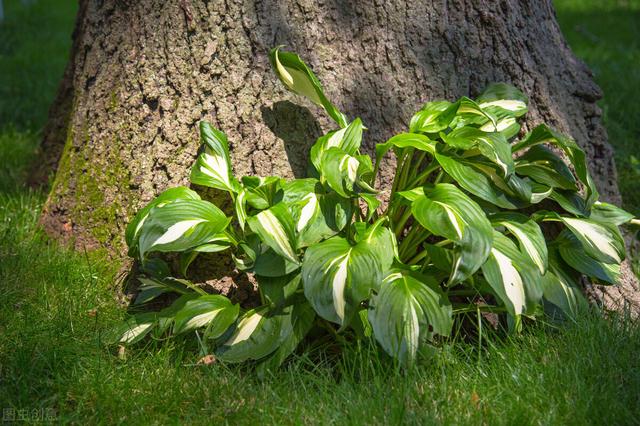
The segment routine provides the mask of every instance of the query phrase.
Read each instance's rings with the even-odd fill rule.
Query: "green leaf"
[[[217,238],[218,234],[226,228],[230,220],[213,204],[203,200],[178,200],[160,207],[156,206],[149,213],[140,231],[139,244],[140,258],[144,261],[146,254],[153,251],[166,252],[187,250],[205,244]]]
[[[586,202],[586,206],[589,210],[593,204],[598,198],[599,194],[589,173],[586,163],[586,157],[584,152],[573,140],[566,137],[545,125],[539,125],[528,134],[519,142],[512,146],[512,150],[514,153],[527,148],[544,143],[550,143],[555,145],[564,150],[575,170],[577,176],[586,187],[587,197]]]
[[[187,251],[181,253],[179,261],[179,268],[180,272],[183,276],[187,276],[187,270],[191,263],[195,260],[199,253],[214,253],[226,250],[235,245],[235,241],[230,236],[227,232],[220,233],[205,244],[193,248]]]
[[[352,203],[333,192],[326,193],[317,179],[297,179],[285,184],[283,201],[290,206],[298,236],[298,247],[306,247],[336,234],[345,227],[352,213]]]
[[[460,149],[469,150],[475,148],[482,155],[497,165],[502,172],[502,176],[507,177],[513,174],[515,168],[510,146],[505,137],[499,133],[491,133],[485,132],[473,127],[465,126],[454,130],[447,135],[442,134],[441,137],[446,144],[455,148]]]
[[[257,369],[259,374],[267,370],[273,370],[279,367],[282,363],[298,346],[312,328],[316,315],[312,307],[307,303],[301,303],[294,305],[291,309],[291,332],[283,336],[277,349],[267,359],[260,363]]]
[[[292,330],[290,308],[281,313],[271,313],[267,307],[247,311],[240,319],[232,335],[216,352],[217,357],[223,361],[233,363],[246,361],[250,359],[259,360],[274,352],[285,338],[291,334]]]
[[[134,256],[136,252],[137,248],[140,229],[141,229],[151,210],[155,207],[160,207],[171,202],[179,200],[200,200],[200,196],[194,191],[188,188],[180,186],[182,187],[171,188],[163,192],[137,213],[132,221],[127,226],[125,233],[125,239],[129,249],[129,255]]]
[[[596,201],[592,207],[589,219],[606,225],[611,225],[620,226],[634,219],[634,215],[633,215],[618,207],[609,203]]]
[[[453,104],[447,101],[433,101],[424,105],[424,107],[413,116],[410,123],[410,131],[413,133],[417,132],[428,133],[437,133],[447,128],[449,124],[455,116],[455,109],[451,108]]]
[[[295,295],[301,284],[301,276],[299,272],[290,274],[277,277],[260,276],[256,275],[258,282],[262,300],[273,307],[282,307]]]
[[[511,315],[518,321],[520,315],[532,312],[542,297],[542,289],[538,270],[533,263],[522,254],[510,239],[494,230],[493,244],[490,255],[486,262],[482,267],[483,275],[497,296],[503,303]]]
[[[527,203],[516,199],[508,192],[512,192],[508,187],[504,181],[499,181],[500,177],[494,174],[497,183],[502,183],[502,187],[498,187],[483,173],[476,170],[472,165],[479,168],[481,164],[448,156],[437,152],[434,157],[443,168],[460,186],[474,195],[499,207],[507,209],[516,209],[524,207]],[[483,171],[491,172],[491,167],[485,167]]]
[[[530,148],[525,154],[518,158],[516,165],[516,173],[527,176],[538,182],[554,188],[559,188],[573,191],[577,191],[576,181],[573,175],[563,160],[548,148],[542,145],[537,145]]]
[[[320,81],[305,63],[295,53],[281,51],[281,46],[271,49],[269,56],[272,67],[277,76],[287,89],[296,94],[304,96],[316,104],[324,108],[327,113],[336,123],[342,127],[347,127],[347,122],[346,117],[328,100],[324,94]]]
[[[347,126],[339,130],[330,132],[325,135],[320,137],[312,147],[310,153],[310,159],[316,170],[321,171],[321,162],[324,152],[328,149],[333,147],[338,148],[350,155],[355,155],[358,151],[361,145],[362,139],[362,134],[364,127],[360,118],[357,118]]]
[[[296,241],[294,221],[286,204],[282,202],[266,210],[265,210],[254,216],[248,218],[248,223],[252,231],[259,235],[263,242],[273,249],[276,253],[295,264],[299,264],[299,260],[296,252]]]
[[[326,181],[331,188],[343,197],[348,198],[362,192],[376,192],[367,184],[367,177],[370,177],[373,170],[370,158],[364,155],[352,156],[338,148],[333,147],[325,151],[322,157],[321,164],[321,175]]]
[[[282,201],[284,180],[275,176],[264,177],[250,176],[245,176],[241,179],[246,192],[245,199],[247,205],[259,210],[264,210]]]
[[[118,336],[116,340],[117,342],[125,344],[133,344],[141,340],[153,330],[157,325],[157,318],[156,313],[141,313],[133,316],[127,319],[121,327],[121,329],[117,334]]]
[[[462,281],[477,271],[487,259],[492,241],[492,230],[491,225],[484,212],[478,205],[454,185],[448,184],[438,184],[432,187],[427,185],[423,189],[423,194],[412,202],[411,211],[416,220],[426,229],[432,233],[454,241],[456,245],[456,259],[454,263],[449,282],[451,284]]]
[[[233,174],[229,154],[229,148],[227,139],[225,134],[211,126],[211,124],[205,121],[200,121],[200,133],[202,148],[198,157],[191,170],[191,182],[195,184],[214,188],[234,193],[239,190],[239,185]]]
[[[384,143],[376,144],[376,162],[379,163],[383,156],[392,148],[414,148],[420,151],[424,151],[433,154],[435,152],[436,142],[421,134],[415,133],[404,133],[393,136]]]
[[[302,266],[302,276],[305,296],[320,316],[330,321],[343,325],[347,324],[357,310],[360,303],[368,297],[371,290],[377,288],[393,260],[395,249],[395,241],[390,230],[382,225],[382,221],[378,221],[367,230],[362,240],[354,244],[341,237],[333,237],[307,249]]]
[[[621,276],[620,265],[616,263],[609,264],[593,258],[586,253],[583,246],[577,237],[568,230],[563,230],[556,241],[558,245],[558,250],[563,260],[574,269],[592,278],[612,284],[617,284]]]
[[[566,226],[577,238],[581,244],[586,254],[601,262],[608,263],[620,263],[625,257],[624,241],[619,231],[616,227],[602,224],[588,219],[565,217],[553,212],[542,212],[537,214],[545,220],[562,221]]]
[[[187,301],[182,309],[179,310],[175,316],[173,331],[176,334],[184,333],[202,327],[207,327],[206,333],[206,337],[215,338],[220,336],[233,324],[237,317],[239,312],[239,305],[230,303],[232,301],[221,295],[204,295],[195,299]]]
[[[388,354],[399,359],[404,365],[411,365],[415,360],[421,336],[430,336],[432,333],[447,336],[451,333],[452,325],[452,308],[450,303],[439,287],[438,282],[432,277],[405,270],[393,269],[382,282],[379,293],[371,299],[368,318],[373,328],[373,335]]]
[[[505,228],[518,240],[521,251],[528,256],[538,268],[543,275],[546,271],[548,262],[548,253],[545,239],[539,226],[535,221],[524,215],[517,213],[499,213],[490,217],[493,226],[501,226]]]
[[[550,253],[549,259],[550,269],[543,277],[542,285],[543,289],[543,296],[546,302],[552,305],[555,309],[544,308],[552,315],[552,319],[557,317],[556,310],[560,310],[565,318],[576,319],[579,314],[587,311],[588,307],[588,302],[584,297],[576,281],[567,270],[568,267],[559,258],[555,248]]]
[[[577,191],[566,191],[555,189],[548,197],[555,202],[566,211],[580,217],[588,217],[590,214],[588,210],[584,199],[579,195]]]

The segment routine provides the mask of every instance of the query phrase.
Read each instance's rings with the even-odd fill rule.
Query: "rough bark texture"
[[[574,137],[589,155],[591,170],[604,199],[619,203],[613,155],[595,102],[602,96],[587,67],[572,54],[560,32],[550,0],[517,0],[487,1],[469,0],[397,1],[291,0],[199,1],[193,0],[81,1],[74,41],[74,51],[45,137],[43,165],[59,165],[42,221],[51,234],[75,241],[76,246],[108,247],[114,255],[124,254],[123,229],[133,213],[163,189],[188,182],[188,172],[197,151],[197,122],[206,118],[229,135],[236,174],[295,176],[305,173],[308,149],[319,135],[333,126],[319,110],[286,92],[270,70],[267,51],[280,43],[304,57],[322,80],[329,98],[351,117],[360,116],[367,127],[365,147],[372,153],[373,145],[406,128],[410,116],[427,100],[477,94],[488,82],[508,81],[531,96],[527,127],[545,122]],[[638,303],[633,276],[627,272],[621,290],[608,288],[603,299],[615,304],[623,293],[627,299]],[[393,171],[391,158],[383,167],[382,185],[386,184]]]

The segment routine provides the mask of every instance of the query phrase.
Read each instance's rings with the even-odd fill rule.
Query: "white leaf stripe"
[[[523,110],[527,108],[527,103],[517,100],[513,100],[503,99],[501,100],[497,100],[479,103],[479,107],[483,108],[495,106],[511,111],[518,111]]]
[[[139,324],[129,329],[121,336],[120,341],[122,343],[129,343],[133,342],[136,338],[147,331],[154,326],[154,323],[142,323],[144,324]]]
[[[562,220],[577,236],[582,236],[581,240],[586,243],[591,251],[598,251],[610,258],[616,263],[620,263],[622,260],[619,250],[607,229],[598,224],[579,219],[569,218],[564,217]]]
[[[319,206],[319,201],[317,195],[314,193],[310,193],[302,199],[306,202],[301,210],[299,219],[296,225],[296,231],[300,232],[309,224],[311,220],[314,216]]]
[[[154,241],[152,245],[154,247],[173,242],[177,240],[185,234],[196,225],[200,223],[205,222],[205,219],[192,219],[194,220],[189,220],[178,222],[168,228],[164,234]]]
[[[533,261],[540,270],[543,275],[546,271],[545,262],[541,254],[536,246],[529,236],[519,227],[515,226],[511,223],[507,221],[501,221],[500,224],[504,226],[515,236],[522,245],[522,247],[526,253],[530,256]]]
[[[336,259],[329,264],[326,271],[328,273],[335,263],[339,263],[332,280],[332,291],[334,308],[341,321],[343,321],[345,316],[345,292],[348,275],[348,266],[351,249],[341,258]]]
[[[260,323],[263,317],[260,313],[256,312],[244,318],[240,321],[234,333],[224,345],[227,346],[231,346],[237,344],[241,342],[249,339]]]
[[[278,246],[287,257],[294,262],[299,262],[290,243],[286,231],[282,225],[271,211],[265,210],[258,214],[256,217],[258,221],[265,231],[271,235]]]
[[[498,265],[501,274],[506,295],[513,306],[516,315],[522,314],[525,303],[525,298],[524,285],[521,276],[514,266],[510,258],[494,248],[491,252]]]

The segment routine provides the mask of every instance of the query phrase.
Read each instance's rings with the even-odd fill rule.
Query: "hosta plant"
[[[274,48],[269,55],[275,72],[285,87],[319,105],[336,122],[336,129],[319,138],[308,154],[314,173],[306,179],[285,180],[279,177],[233,176],[227,136],[204,121],[200,125],[201,149],[191,172],[191,183],[227,192],[235,210],[231,217],[187,187],[169,188],[136,214],[125,232],[130,252],[141,264],[140,291],[134,303],[143,304],[166,292],[178,296],[166,309],[131,316],[119,338],[122,343],[134,343],[150,333],[156,336],[194,332],[223,362],[259,361],[263,367],[278,366],[315,327],[325,330],[336,339],[373,336],[384,350],[405,365],[412,363],[424,347],[437,344],[452,333],[454,322],[466,314],[497,313],[512,332],[522,328],[524,318],[534,319],[546,314],[564,318],[574,317],[586,303],[578,286],[582,274],[602,284],[616,284],[626,252],[618,226],[635,221],[629,213],[598,200],[598,193],[588,171],[584,152],[569,138],[542,124],[522,136],[519,121],[527,111],[527,98],[514,87],[502,83],[490,85],[478,98],[428,102],[414,115],[407,130],[376,146],[374,159],[362,152],[364,126],[360,118],[350,119],[328,100],[317,77],[297,55]],[[247,310],[221,295],[208,294],[189,280],[189,265],[200,253],[228,251],[238,270],[253,274],[259,285],[260,307]],[[382,159],[392,150],[397,161],[389,198],[383,203],[375,186]],[[179,269],[172,271],[160,253],[179,252]]]

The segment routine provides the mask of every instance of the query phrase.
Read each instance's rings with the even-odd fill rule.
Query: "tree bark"
[[[58,167],[41,220],[50,234],[89,248],[107,247],[114,256],[124,255],[123,229],[135,211],[167,187],[185,184],[198,147],[197,123],[205,118],[229,135],[235,174],[298,176],[306,171],[308,149],[319,135],[333,127],[318,109],[285,91],[270,69],[267,50],[282,43],[305,59],[323,82],[328,97],[351,117],[360,116],[368,128],[365,145],[371,153],[375,144],[405,129],[411,116],[427,100],[475,95],[490,82],[505,81],[517,86],[531,98],[525,128],[545,122],[572,136],[588,153],[591,170],[604,200],[620,203],[613,155],[595,102],[602,96],[588,68],[572,54],[559,30],[551,0],[442,0],[438,1],[256,0],[233,1],[159,0],[81,0],[74,36],[73,53],[43,142],[43,172]],[[621,287],[607,289],[603,300],[615,304],[627,299],[639,306],[635,280],[628,269]],[[383,187],[393,174],[393,158],[382,167]]]

